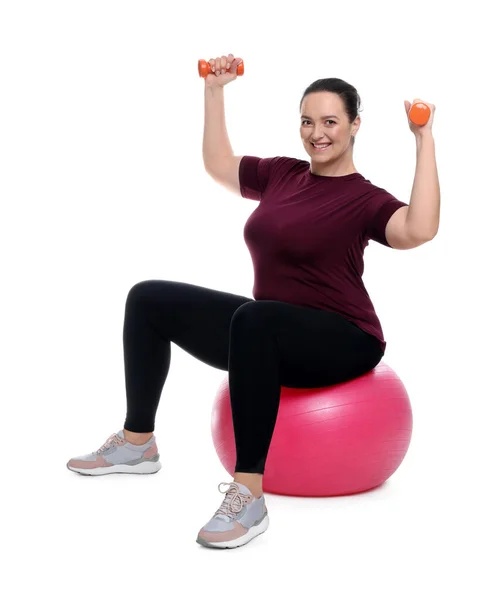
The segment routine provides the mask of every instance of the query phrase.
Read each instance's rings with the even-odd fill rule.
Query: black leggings
[[[253,299],[182,282],[152,280],[141,282],[132,287],[126,301],[123,335],[127,407],[127,414],[124,427],[133,432],[153,432],[157,408],[170,365],[172,342],[202,362],[229,373],[229,387],[236,446],[236,472],[263,473],[279,407],[281,386],[296,388],[311,388],[329,386],[361,376],[375,367],[384,355],[378,339],[336,313],[277,301]]]

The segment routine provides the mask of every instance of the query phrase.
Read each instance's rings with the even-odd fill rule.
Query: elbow
[[[215,165],[214,161],[210,161],[204,160],[204,167],[207,174],[213,178],[215,177],[215,171],[216,173]]]
[[[205,170],[210,176],[214,178],[216,173],[221,172],[222,157],[215,158],[215,157],[208,158],[204,157],[203,161]]]
[[[428,233],[425,237],[424,242],[428,242],[435,238],[438,232],[438,228],[436,228],[432,231],[428,232]]]
[[[211,162],[215,162],[214,161],[210,161],[204,154],[203,157],[203,161],[204,167],[207,173],[209,173],[211,168]]]
[[[420,231],[415,231],[408,229],[410,237],[420,244],[428,242],[435,238],[438,232],[438,227],[427,231],[422,230]]]

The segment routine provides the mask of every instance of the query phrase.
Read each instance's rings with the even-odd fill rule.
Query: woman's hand
[[[417,102],[421,102],[427,105],[431,112],[428,122],[425,124],[420,126],[415,124],[408,119],[408,123],[411,131],[416,135],[421,135],[425,133],[431,133],[434,116],[435,108],[436,108],[434,104],[430,104],[420,99],[415,98],[413,103]],[[404,103],[407,116],[408,116],[412,104],[405,100]]]
[[[222,56],[215,59],[210,59],[207,61],[210,65],[212,70],[206,77],[206,86],[214,86],[216,85],[222,87],[229,83],[237,78],[237,67],[242,62],[242,58],[235,58],[231,53],[227,56]]]

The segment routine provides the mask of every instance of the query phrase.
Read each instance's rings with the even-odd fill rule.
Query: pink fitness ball
[[[411,441],[412,427],[412,410],[406,389],[394,371],[381,361],[377,366],[367,374],[344,383],[322,388],[301,389],[282,387],[278,416],[266,462],[263,483],[264,492],[296,496],[333,496],[354,494],[378,487],[394,473],[403,461]],[[218,391],[213,406],[211,427],[213,443],[220,461],[228,473],[233,477],[236,460],[235,444],[227,374]]]

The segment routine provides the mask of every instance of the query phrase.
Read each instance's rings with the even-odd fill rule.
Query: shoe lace
[[[116,432],[115,434],[110,435],[106,441],[97,451],[96,451],[92,453],[97,455],[103,452],[112,446],[122,441],[121,440],[121,439]]]
[[[219,514],[228,516],[233,519],[242,509],[245,503],[251,502],[252,496],[242,493],[235,482],[229,483],[222,482],[218,485],[218,489],[221,493],[225,493],[225,498],[219,508],[214,515],[215,516]],[[226,492],[220,489],[220,485],[230,485],[229,489]]]

